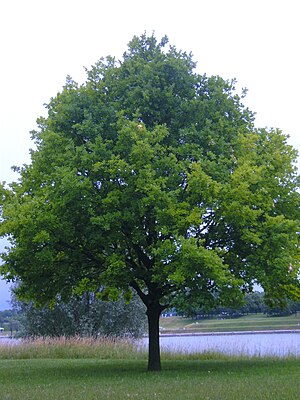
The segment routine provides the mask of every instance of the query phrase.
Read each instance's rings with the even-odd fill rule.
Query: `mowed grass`
[[[160,325],[163,331],[180,331],[211,332],[245,331],[279,330],[300,330],[300,312],[297,316],[293,315],[281,317],[269,317],[263,314],[251,315],[246,315],[238,318],[226,319],[217,319],[217,318],[201,320],[197,321],[189,318],[177,317],[160,318]]]
[[[147,372],[147,353],[140,349],[134,342],[109,339],[96,340],[76,338],[68,339],[61,338],[30,341],[12,346],[0,346],[0,400],[44,400],[111,399],[116,400],[123,399],[160,399],[165,400],[172,399],[223,400],[250,399],[295,400],[300,399],[300,359],[295,357],[284,358],[263,358],[231,357],[214,353],[187,354],[162,353],[162,372]]]
[[[234,359],[230,360],[175,360],[163,360],[163,371],[152,373],[146,372],[146,360],[117,360],[79,359],[33,359],[29,360],[0,360],[0,394],[1,400],[55,400],[59,399],[70,400],[84,399],[89,400],[112,399],[116,400],[133,399],[159,399],[166,400],[170,399],[221,400],[251,399],[263,400],[268,399],[277,400],[295,400],[300,399],[300,391],[299,378],[300,369],[299,360],[294,359],[276,360],[253,359],[245,360]]]

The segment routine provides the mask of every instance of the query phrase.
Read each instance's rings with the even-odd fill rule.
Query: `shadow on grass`
[[[245,375],[263,375],[267,373],[275,374],[277,373],[282,374],[285,370],[299,368],[300,364],[300,360],[294,359],[258,359],[240,360],[236,359],[230,360],[167,360],[162,362],[162,371],[158,372],[147,372],[147,362],[138,360],[97,360],[93,359],[65,360],[46,360],[37,359],[33,360],[2,360],[0,363],[0,379],[2,383],[9,381],[13,378],[14,382],[30,380],[41,381],[72,381],[107,380],[111,381],[123,379],[151,379],[151,376],[173,379],[175,374],[178,377],[183,376],[195,377],[205,376],[209,373],[212,374],[244,376]]]

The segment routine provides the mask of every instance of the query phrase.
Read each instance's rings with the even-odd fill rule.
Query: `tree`
[[[112,57],[101,60],[87,72],[87,81],[81,87],[69,77],[64,88],[48,104],[48,117],[38,119],[39,129],[31,134],[37,149],[31,153],[32,163],[19,168],[20,179],[8,187],[2,187],[2,215],[1,234],[10,237],[11,246],[3,255],[2,271],[8,280],[20,278],[19,297],[44,304],[59,294],[64,301],[78,290],[96,292],[101,287],[101,299],[114,299],[122,292],[130,297],[130,289],[135,290],[147,308],[149,332],[149,370],[159,370],[161,366],[159,346],[159,316],[164,309],[174,306],[179,308],[186,303],[194,307],[237,304],[244,292],[251,291],[255,282],[260,283],[271,301],[281,304],[286,298],[299,296],[299,206],[298,177],[294,163],[297,154],[280,131],[254,128],[254,114],[242,105],[242,97],[235,92],[235,81],[198,75],[191,55],[169,46],[166,36],[159,43],[154,36],[133,37],[121,62]]]
[[[261,313],[265,312],[266,306],[264,300],[264,293],[262,292],[254,292],[250,293],[245,294],[245,304],[242,308],[242,311],[248,314],[249,313]]]
[[[108,302],[100,301],[93,293],[86,293],[80,297],[74,296],[65,304],[59,298],[51,308],[47,305],[37,309],[32,302],[23,302],[15,301],[15,306],[22,317],[21,320],[19,336],[26,337],[46,336],[51,337],[55,337],[64,336],[68,337],[77,336],[86,336],[90,337],[109,336],[139,338],[144,334],[146,326],[146,319],[144,306],[136,294],[132,300],[127,304],[123,298],[113,302]]]

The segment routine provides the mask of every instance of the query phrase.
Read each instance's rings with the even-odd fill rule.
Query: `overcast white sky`
[[[89,67],[101,57],[109,54],[121,57],[132,37],[146,32],[151,34],[153,30],[159,39],[166,34],[177,48],[192,52],[198,64],[198,72],[221,76],[226,79],[237,78],[240,86],[250,89],[244,103],[257,113],[257,126],[277,127],[290,136],[290,143],[300,151],[299,104],[300,83],[299,78],[300,65],[299,48],[300,31],[299,16],[300,6],[298,0],[188,0],[177,2],[173,0],[154,0],[145,2],[141,0],[112,0],[108,1],[94,0],[0,0],[0,84],[0,133],[1,137],[0,158],[0,180],[9,182],[17,178],[9,168],[13,165],[21,165],[29,162],[30,130],[35,129],[35,119],[45,113],[43,105],[63,87],[67,74],[80,83],[85,79],[84,67]],[[0,309],[7,308],[8,292],[4,285],[0,283]]]

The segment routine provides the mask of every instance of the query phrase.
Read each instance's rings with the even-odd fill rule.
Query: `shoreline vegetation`
[[[20,341],[0,340],[0,359],[62,358],[82,358],[144,360],[147,359],[147,350],[140,345],[141,341],[128,338],[121,339],[116,337],[101,337],[97,338],[85,337],[62,337],[54,338],[47,337],[43,338],[35,338],[23,339]],[[239,318],[218,320],[214,319],[197,321],[190,319],[176,316],[172,317],[161,318],[160,323],[161,328],[160,333],[160,337],[204,336],[260,334],[269,334],[292,333],[300,334],[300,315],[293,315],[281,317],[267,317],[261,314],[256,315],[247,315]],[[224,359],[224,354],[210,350],[209,352],[199,353],[194,353],[193,355],[181,354],[182,358],[202,359],[214,357]],[[162,349],[162,356],[166,357],[166,351]],[[178,354],[173,354],[171,358],[178,357]],[[172,351],[167,351],[167,358]],[[252,329],[244,330],[250,326]],[[3,332],[1,338],[5,339]],[[238,354],[238,356],[244,357],[244,355]]]
[[[4,343],[0,343],[0,362],[4,360],[23,360],[46,359],[87,359],[110,360],[136,360],[147,360],[147,349],[140,340],[115,338],[111,337],[91,338],[74,337],[70,338],[63,337],[55,338],[47,338],[24,339],[20,341],[16,340],[8,340]],[[277,355],[271,355],[261,356],[259,352],[252,355],[247,354],[243,352],[234,354],[227,354],[217,350],[208,349],[203,351],[195,352],[187,352],[178,350],[166,349],[161,349],[162,360],[227,360],[238,359],[242,360],[257,359],[269,359],[276,360],[283,359],[300,360],[297,354],[290,353],[285,356]]]
[[[300,313],[293,314],[285,316],[273,316],[271,317],[261,313],[256,314],[250,314],[241,316],[237,318],[226,318],[220,319],[215,317],[198,320],[179,316],[164,317],[160,318],[160,335],[165,336],[173,336],[182,335],[186,336],[197,335],[229,335],[240,334],[281,333],[300,333]],[[2,338],[17,337],[19,333],[6,330],[0,333],[0,339]]]

